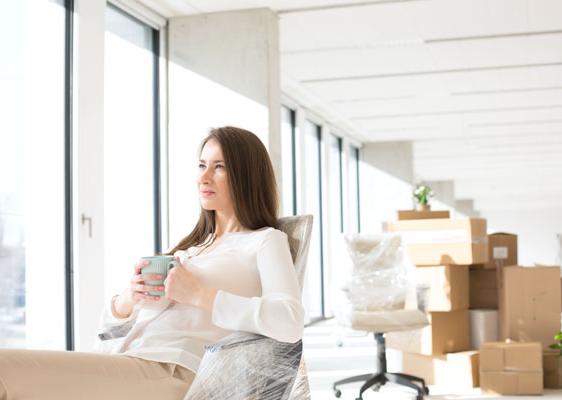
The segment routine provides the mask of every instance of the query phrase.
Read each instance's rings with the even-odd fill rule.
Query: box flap
[[[502,232],[495,232],[488,235],[491,236],[510,236],[517,237],[517,234]]]
[[[480,370],[484,372],[512,372],[516,371],[527,372],[542,372],[542,345],[538,342],[529,342],[527,343],[513,342],[506,343],[502,342],[489,342],[483,344],[480,349]]]
[[[500,346],[504,343],[496,342],[489,342],[481,345],[479,352],[480,352],[480,372],[503,372],[505,363],[504,365],[503,348]]]
[[[504,348],[504,365],[505,371],[542,371],[542,345],[538,342],[532,342],[530,343],[513,343],[507,344]]]

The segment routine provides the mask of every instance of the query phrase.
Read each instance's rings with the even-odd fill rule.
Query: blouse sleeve
[[[249,298],[233,294],[222,290],[218,291],[213,307],[212,319],[214,324],[224,329],[236,331],[245,331],[264,335],[280,341],[294,343],[302,338],[304,327],[304,309],[300,300],[301,294],[290,252],[286,233],[272,228],[267,233],[257,252],[257,263],[262,289],[262,296]]]
[[[118,318],[112,314],[112,304],[114,296],[106,300],[103,312],[100,318],[99,325],[100,330],[102,330],[122,325],[128,322],[136,320],[139,311],[139,307],[135,306],[132,312],[128,317],[124,318]]]

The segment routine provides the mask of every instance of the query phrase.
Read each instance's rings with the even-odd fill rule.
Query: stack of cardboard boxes
[[[559,379],[558,370],[551,370],[553,353],[548,346],[554,342],[553,336],[561,330],[560,317],[561,311],[560,302],[561,292],[559,283],[560,267],[534,267],[528,268],[517,266],[508,266],[501,269],[501,278],[499,282],[499,328],[501,340],[511,340],[519,342],[536,342],[542,351],[543,365],[541,363],[541,376],[537,380],[536,384],[547,388],[560,388],[562,383]],[[527,382],[531,377],[523,375],[521,375]],[[529,391],[519,394],[533,394]]]
[[[386,223],[386,231],[401,233],[406,244],[411,261],[415,264],[418,281],[418,292],[415,301],[421,309],[427,312],[430,325],[417,331],[395,332],[388,333],[386,337],[387,348],[401,349],[403,372],[423,377],[428,384],[436,384],[463,388],[478,386],[478,352],[472,349],[470,343],[469,304],[469,265],[487,263],[488,253],[486,227],[486,220],[477,218],[471,219],[430,218],[402,220]]]
[[[488,236],[489,254],[489,262],[481,266],[473,266],[470,272],[471,337],[473,346],[480,349],[480,368],[481,386],[483,390],[501,394],[541,394],[543,388],[558,388],[562,386],[557,361],[559,357],[547,347],[553,343],[553,337],[560,329],[560,304],[561,294],[558,282],[560,273],[560,267],[537,267],[527,268],[518,266],[517,247],[517,236],[509,233],[495,233]],[[505,365],[500,368],[499,361],[493,359],[502,354]]]
[[[483,264],[478,264],[471,266],[469,274],[470,282],[470,309],[469,313],[471,326],[471,348],[479,349],[484,342],[495,342],[499,340],[499,317],[498,310],[500,282],[502,278],[502,268],[518,264],[517,236],[509,233],[495,233],[488,235],[488,261]]]
[[[427,383],[453,386],[457,388],[481,386],[483,390],[503,394],[541,394],[543,387],[562,387],[562,361],[547,346],[553,342],[553,337],[560,329],[560,268],[544,267],[525,268],[517,266],[517,235],[503,233],[487,235],[486,219],[464,219],[434,218],[426,213],[425,219],[415,219],[406,214],[399,215],[399,221],[386,223],[386,231],[402,233],[411,261],[415,264],[418,280],[417,305],[428,313],[429,326],[415,331],[387,333],[387,347],[401,350],[403,355],[403,372],[423,377]]]

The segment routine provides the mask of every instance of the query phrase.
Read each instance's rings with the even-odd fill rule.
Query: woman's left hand
[[[180,259],[176,255],[175,259],[178,265],[169,271],[165,283],[165,297],[169,300],[174,301],[178,303],[191,305],[209,310],[212,310],[213,305],[217,290],[203,285],[200,281],[185,265],[181,263]]]

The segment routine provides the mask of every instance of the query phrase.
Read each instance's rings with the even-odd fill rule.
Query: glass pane
[[[333,235],[339,235],[343,230],[342,199],[342,139],[330,133],[329,138],[330,142],[329,151],[329,172],[330,208],[329,212],[330,218],[330,228]]]
[[[305,198],[305,208],[304,213],[313,215],[314,221],[307,263],[307,309],[309,318],[314,318],[322,316],[322,280],[321,235],[320,180],[321,178],[319,166],[320,159],[319,136],[319,127],[311,122],[306,120],[304,144],[305,157],[304,174],[306,191]]]
[[[281,114],[281,146],[282,168],[282,201],[283,205],[282,212],[282,216],[293,215],[294,213],[294,189],[293,168],[294,124],[294,111],[286,107],[282,107]]]
[[[358,184],[359,170],[359,149],[354,146],[350,146],[349,151],[349,169],[348,167],[349,175],[350,201],[350,219],[351,223],[350,230],[352,233],[356,233],[360,232],[359,211],[359,188]]]
[[[2,125],[0,132],[0,270],[2,274],[0,281],[0,347],[55,349],[65,349],[65,251],[64,141],[65,9],[60,2],[44,0],[4,2],[0,19],[0,48],[4,56],[0,65],[0,105]]]
[[[121,292],[126,286],[133,271],[133,266],[139,257],[154,254],[155,249],[154,198],[154,163],[153,146],[154,101],[153,76],[154,72],[153,29],[111,6],[107,6],[106,11],[105,54],[104,147],[104,199],[105,227],[104,231],[106,270],[106,296]]]

